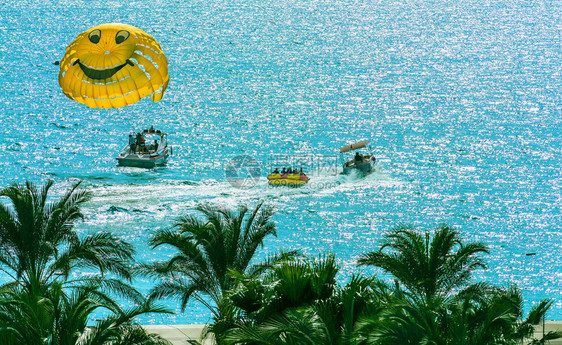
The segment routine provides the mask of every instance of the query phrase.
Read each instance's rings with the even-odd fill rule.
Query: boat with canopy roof
[[[148,168],[152,168],[158,165],[162,165],[166,164],[168,158],[171,153],[171,149],[168,145],[167,140],[167,134],[160,131],[154,131],[151,127],[151,130],[145,130],[142,132],[129,134],[129,143],[124,147],[116,158],[120,166]]]
[[[340,149],[340,153],[341,159],[343,163],[343,174],[349,174],[355,171],[361,174],[365,175],[371,173],[373,169],[376,159],[372,153],[371,149],[367,146],[370,142],[367,140],[362,141],[345,146]],[[368,153],[362,153],[357,150],[367,148]],[[356,154],[350,157],[350,155],[354,150]]]

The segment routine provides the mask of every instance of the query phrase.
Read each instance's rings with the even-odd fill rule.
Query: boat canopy
[[[167,133],[157,131],[153,132],[145,131],[141,131],[143,132],[139,132],[144,136],[150,135],[157,136],[161,136],[159,137],[167,136]]]
[[[369,144],[369,140],[364,140],[366,141],[363,141],[352,144],[345,146],[340,149],[340,153],[342,153],[358,149],[363,148],[368,144]]]

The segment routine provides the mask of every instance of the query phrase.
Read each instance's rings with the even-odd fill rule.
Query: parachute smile
[[[88,67],[81,63],[78,58],[72,65],[78,64],[81,69],[87,77],[97,80],[101,80],[110,78],[116,73],[124,67],[129,64],[129,65],[134,66],[134,64],[128,59],[122,64],[112,68],[100,70],[98,69],[93,69]]]
[[[158,42],[151,36],[142,30],[133,26],[119,23],[106,23],[91,28],[79,34],[74,41],[67,46],[65,54],[59,63],[60,67],[58,81],[64,94],[72,100],[84,104],[89,107],[103,109],[124,107],[137,102],[146,97],[150,97],[152,101],[157,102],[161,100],[168,85],[169,79],[167,59]]]

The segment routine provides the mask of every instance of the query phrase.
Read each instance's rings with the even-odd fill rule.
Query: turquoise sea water
[[[0,153],[0,187],[12,182],[56,180],[61,191],[69,179],[82,179],[95,196],[85,209],[87,220],[77,228],[84,234],[106,229],[137,245],[139,260],[150,261],[171,254],[168,249],[150,250],[144,243],[155,230],[169,226],[174,219],[202,201],[231,206],[267,201],[277,208],[278,237],[267,240],[265,254],[281,248],[300,249],[311,255],[332,250],[342,262],[342,279],[355,270],[354,261],[359,254],[376,249],[383,233],[400,222],[431,229],[443,221],[460,229],[467,240],[480,240],[490,245],[489,269],[477,276],[495,284],[518,283],[529,305],[547,297],[555,300],[549,319],[562,319],[562,218],[561,3],[557,1],[340,1],[143,1],[94,3],[83,1],[8,1],[0,5]],[[93,110],[65,98],[57,83],[58,67],[52,63],[62,58],[66,46],[82,31],[105,22],[120,22],[139,27],[159,41],[169,61],[170,83],[162,101],[154,103],[148,99],[122,109]],[[331,169],[313,169],[309,186],[298,189],[267,188],[265,176],[271,160],[282,156],[304,158],[314,167],[331,165],[337,158],[337,148],[360,139],[370,139],[378,160],[376,172],[364,179],[334,175]],[[115,158],[130,131],[153,126],[168,132],[174,152],[167,167],[150,170],[117,167]],[[229,185],[224,172],[229,161],[240,154],[252,157],[261,165],[261,178],[253,188],[244,191]],[[146,323],[205,323],[210,313],[194,303],[183,314],[143,318]],[[147,292],[152,282],[140,279],[135,285]]]

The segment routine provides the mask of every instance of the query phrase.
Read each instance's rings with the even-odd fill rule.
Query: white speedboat
[[[146,130],[141,133],[134,133],[129,135],[129,143],[124,147],[116,158],[119,165],[131,167],[152,168],[158,165],[162,165],[166,164],[168,158],[171,153],[171,149],[168,145],[167,140],[167,134],[159,131],[148,131]]]
[[[369,153],[362,153],[356,150],[365,148],[369,144],[368,140],[363,141],[352,144],[345,146],[340,149],[340,153],[343,164],[343,174],[349,174],[355,171],[361,174],[365,175],[371,173],[373,169],[376,159],[372,153],[370,147],[368,149]],[[347,153],[350,153],[355,150],[355,154],[352,158],[348,155],[347,159],[344,154]]]

